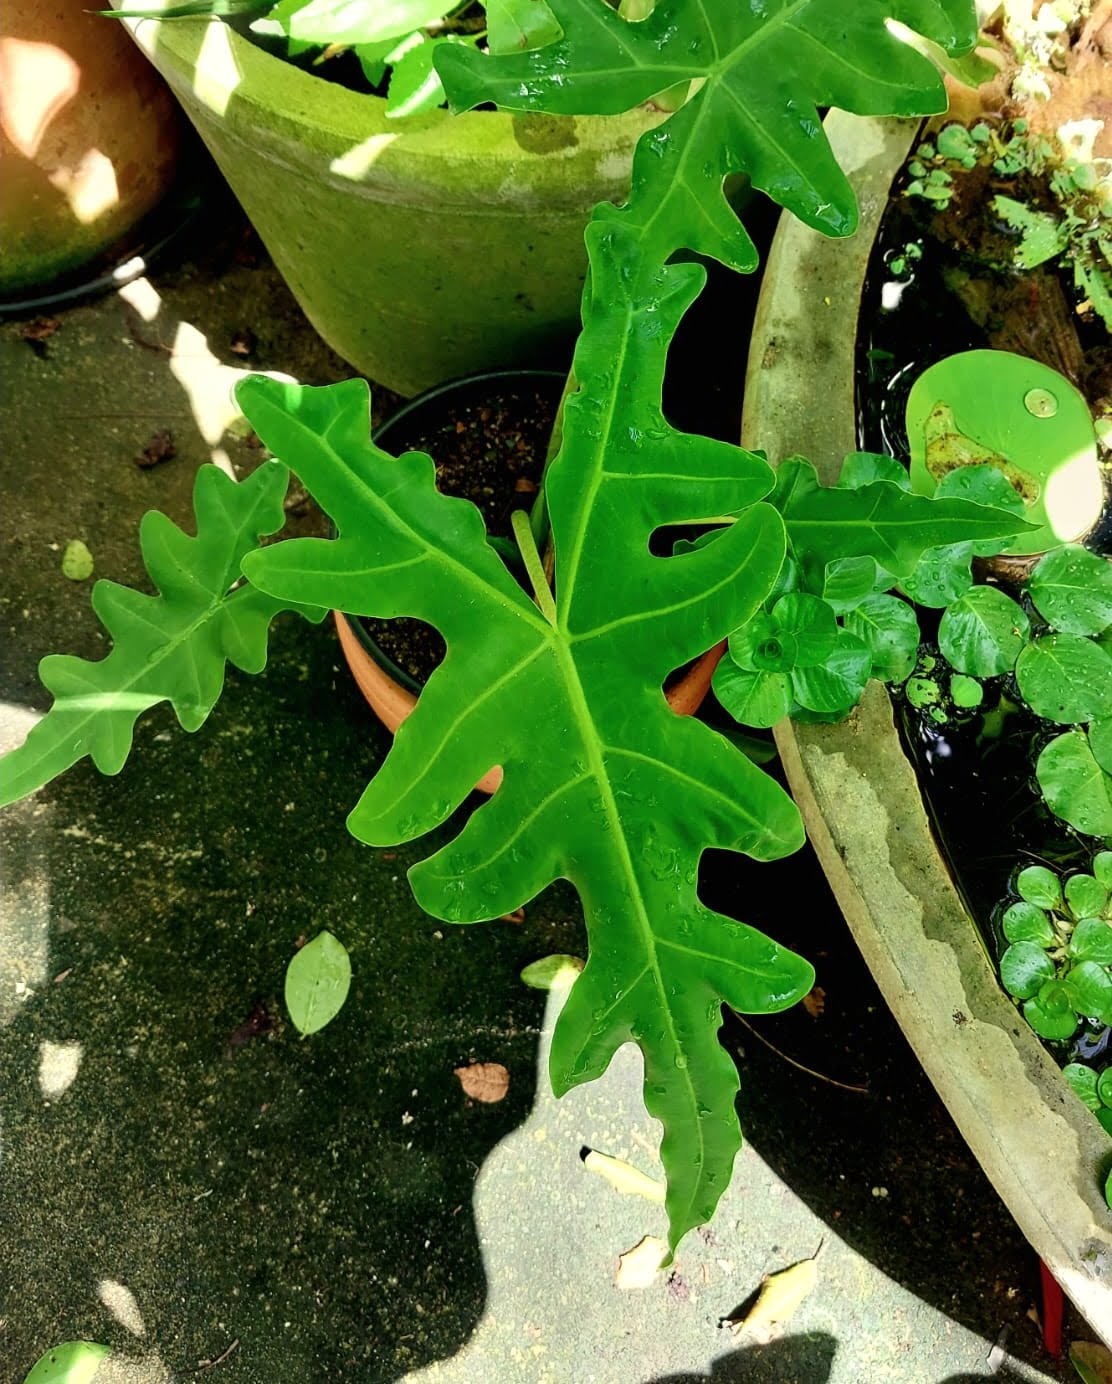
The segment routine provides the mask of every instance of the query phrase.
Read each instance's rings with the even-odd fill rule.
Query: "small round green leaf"
[[[1065,885],[1065,900],[1074,918],[1097,917],[1103,913],[1109,897],[1108,890],[1090,874],[1079,873],[1070,876]]]
[[[1020,902],[1012,905],[1004,912],[1001,922],[1005,937],[1011,942],[1028,941],[1044,948],[1053,945],[1055,938],[1055,932],[1050,919],[1042,909],[1028,902]]]
[[[1049,807],[1057,816],[1084,833],[1104,837],[1112,835],[1112,780],[1095,761],[1083,731],[1071,731],[1057,737],[1042,749],[1036,764],[1036,775],[1043,795]]]
[[[1030,635],[1030,622],[1020,606],[996,587],[977,585],[946,609],[939,626],[939,647],[945,658],[959,672],[980,677],[996,676],[1010,671]]]
[[[1108,1067],[1100,1073],[1096,1083],[1096,1093],[1101,1104],[1106,1107],[1112,1107],[1112,1067]]]
[[[1105,1024],[1112,1023],[1112,981],[1105,967],[1094,961],[1082,961],[1070,970],[1064,980],[1065,989],[1071,1006],[1077,1014]]]
[[[320,1030],[338,1014],[347,997],[351,979],[351,966],[347,950],[329,931],[322,931],[295,954],[288,965],[285,981],[285,1000],[292,1022],[305,1037]]]
[[[1071,1005],[1063,985],[1058,982],[1050,982],[1042,989],[1037,997],[1027,1000],[1023,1007],[1024,1016],[1034,1031],[1047,1040],[1062,1041],[1072,1037],[1078,1026],[1078,1018]]]
[[[980,682],[964,674],[954,674],[950,680],[950,694],[955,706],[964,709],[972,709],[981,705],[984,697],[984,690]]]
[[[1097,1118],[1107,1133],[1112,1135],[1112,1109],[1102,1104],[1101,1108],[1096,1112]],[[1106,1184],[1106,1200],[1109,1200],[1108,1189],[1108,1184]],[[1112,1184],[1112,1178],[1111,1176],[1108,1183]]]
[[[1072,634],[1058,634],[1037,639],[1022,650],[1016,663],[1016,677],[1020,692],[1030,708],[1038,715],[1060,724],[1077,724],[1112,716],[1112,658],[1094,641]]]
[[[1047,867],[1035,865],[1026,868],[1020,872],[1016,879],[1016,888],[1022,899],[1040,908],[1052,910],[1057,909],[1062,901],[1062,893],[1058,876]]]
[[[1079,961],[1093,961],[1104,965],[1112,964],[1112,924],[1099,917],[1087,917],[1078,922],[1070,938],[1069,953]]]
[[[792,705],[791,685],[788,675],[781,673],[759,673],[742,669],[730,658],[722,658],[716,670],[712,684],[715,695],[726,711],[740,724],[761,728],[770,728],[788,715]]]
[[[1071,1063],[1063,1068],[1062,1075],[1075,1094],[1090,1110],[1094,1112],[1100,1108],[1101,1102],[1097,1087],[1097,1075],[1091,1068],[1079,1063]]]
[[[863,641],[872,656],[872,675],[885,682],[903,682],[910,674],[915,664],[919,641],[919,628],[914,609],[904,601],[894,596],[878,594],[866,597],[844,617],[844,627]]]
[[[911,575],[900,582],[900,590],[911,600],[921,606],[932,608],[945,607],[957,600],[973,586],[971,566],[973,544],[966,542],[929,549],[923,554]]]
[[[826,661],[834,650],[838,635],[837,621],[830,606],[821,598],[804,593],[791,593],[781,598],[772,609],[772,619],[780,630],[781,638],[790,637],[795,644],[795,658],[791,667],[810,667]],[[790,671],[787,666],[774,671]]]
[[[111,1353],[108,1346],[85,1341],[76,1341],[62,1344],[46,1352],[35,1364],[25,1378],[24,1384],[90,1384],[103,1361]]]
[[[941,691],[937,683],[933,678],[919,677],[911,677],[906,681],[905,690],[909,703],[918,709],[922,709],[934,706],[941,700]]]
[[[790,676],[795,699],[804,707],[814,712],[847,714],[856,705],[868,681],[872,665],[872,658],[864,642],[848,631],[840,630],[834,650],[822,666],[795,669]]]
[[[1051,552],[1039,562],[1030,580],[1029,592],[1036,607],[1049,623],[1059,631],[1083,635],[1097,635],[1112,624],[1112,563],[1078,545],[1067,545]]]
[[[1091,867],[1093,875],[1112,894],[1112,851],[1105,850],[1097,853],[1093,859]],[[1090,746],[1092,743],[1092,734],[1090,730]]]
[[[1016,997],[1025,999],[1037,995],[1043,985],[1054,977],[1055,969],[1053,963],[1042,948],[1033,942],[1022,941],[1011,944],[1005,951],[1000,962],[1001,980],[1008,992]]]
[[[584,963],[581,958],[566,954],[552,954],[527,965],[520,971],[520,979],[529,987],[544,991],[570,984],[583,969]]]
[[[63,575],[71,580],[78,581],[86,580],[93,575],[94,567],[93,557],[88,547],[82,540],[74,539],[68,542],[63,554],[61,568]]]

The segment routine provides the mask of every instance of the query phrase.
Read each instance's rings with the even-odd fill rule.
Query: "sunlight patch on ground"
[[[141,1337],[146,1335],[146,1328],[137,1302],[133,1293],[123,1284],[111,1278],[103,1278],[96,1285],[97,1296],[102,1304],[119,1324],[134,1336]]]
[[[58,1043],[44,1039],[40,1044],[38,1078],[40,1092],[46,1100],[54,1100],[63,1095],[76,1079],[84,1053],[83,1045],[78,1040],[69,1040]]]

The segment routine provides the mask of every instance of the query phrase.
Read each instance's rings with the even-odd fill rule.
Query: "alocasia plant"
[[[647,18],[631,24],[600,0],[547,0],[564,33],[560,40],[528,52],[490,57],[462,48],[440,51],[435,60],[453,111],[463,111],[487,101],[509,110],[572,114],[612,114],[630,109],[683,81],[692,82],[692,97],[662,125],[642,137],[634,156],[632,196],[625,210],[604,206],[594,213],[633,225],[639,234],[645,264],[663,262],[679,247],[699,251],[745,272],[757,266],[756,250],[722,193],[729,173],[745,173],[755,186],[807,223],[830,235],[850,235],[857,225],[857,201],[823,134],[818,107],[834,106],[861,115],[922,115],[946,110],[947,99],[940,73],[931,61],[891,31],[888,21],[897,21],[953,54],[970,49],[977,33],[973,7],[968,0],[759,0],[704,4],[683,0],[658,0]]]
[[[716,1040],[723,1005],[754,1013],[784,1008],[809,989],[811,966],[746,925],[705,909],[696,893],[699,856],[712,845],[770,860],[802,844],[799,814],[782,790],[722,736],[669,710],[661,686],[668,673],[769,610],[794,645],[811,699],[833,697],[819,665],[852,643],[862,681],[884,650],[876,604],[859,636],[833,622],[847,613],[941,545],[1003,543],[1029,526],[1015,514],[964,499],[911,496],[881,458],[858,462],[855,485],[823,490],[804,461],[791,461],[777,478],[762,456],[672,429],[661,412],[661,387],[672,332],[705,279],[700,267],[666,263],[678,248],[701,250],[745,270],[756,264],[751,244],[721,194],[724,175],[738,170],[822,230],[845,235],[856,223],[853,197],[826,144],[815,108],[832,102],[862,113],[931,113],[946,103],[933,65],[887,29],[892,17],[956,52],[973,41],[969,0],[801,0],[714,6],[663,0],[643,22],[631,24],[597,0],[551,0],[564,36],[534,53],[496,59],[445,46],[436,59],[457,108],[484,101],[551,112],[620,110],[690,80],[693,98],[639,146],[629,208],[599,207],[587,232],[590,272],[561,445],[544,482],[556,577],[551,590],[524,514],[514,524],[533,595],[521,590],[469,504],[437,494],[431,460],[417,453],[391,460],[369,441],[367,387],[360,381],[314,390],[253,377],[239,386],[239,402],[258,433],[335,520],[339,538],[254,545],[281,520],[277,462],[243,484],[240,517],[213,543],[203,498],[224,482],[198,480],[198,540],[174,532],[180,581],[154,551],[166,521],[149,520],[144,546],[161,598],[97,597],[118,646],[101,665],[47,666],[56,706],[4,767],[9,801],[88,753],[110,773],[123,764],[136,714],[169,695],[187,729],[200,724],[219,688],[225,656],[248,668],[261,666],[269,616],[282,607],[423,618],[439,627],[449,650],[349,820],[354,834],[373,844],[397,844],[444,822],[493,762],[504,767],[503,784],[453,841],[410,872],[417,900],[437,917],[465,923],[509,912],[557,877],[571,878],[583,899],[591,953],[565,1004],[551,1050],[557,1092],[601,1074],[618,1045],[632,1038],[644,1053],[646,1105],[662,1122],[671,1246],[714,1211],[741,1140],[734,1111],[737,1071]],[[660,558],[648,549],[654,529],[703,521],[723,526],[714,537]],[[821,575],[821,592],[783,607],[789,538],[797,570]],[[269,505],[266,521],[249,519],[254,492]]]
[[[339,539],[289,541],[251,554],[243,566],[249,580],[279,601],[329,605],[357,615],[418,617],[439,627],[448,651],[348,822],[353,834],[373,845],[394,845],[441,825],[494,762],[503,766],[504,783],[451,844],[409,872],[415,895],[425,910],[448,921],[473,922],[511,912],[559,876],[573,881],[584,903],[591,950],[556,1026],[550,1069],[557,1094],[603,1073],[618,1045],[633,1038],[644,1055],[646,1106],[662,1122],[671,1246],[710,1215],[725,1187],[740,1137],[733,1106],[737,1071],[716,1040],[723,1003],[743,1012],[772,1012],[794,1003],[813,983],[812,967],[751,928],[706,910],[696,895],[698,858],[711,845],[769,860],[795,850],[804,838],[797,810],[777,784],[710,728],[669,711],[661,688],[667,674],[752,619],[780,575],[789,532],[825,557],[874,550],[896,571],[909,570],[925,548],[946,540],[1020,531],[1023,519],[958,500],[929,501],[881,480],[854,492],[803,484],[791,467],[771,506],[775,475],[764,460],[739,448],[672,429],[660,409],[668,341],[706,276],[698,266],[659,266],[647,281],[633,232],[603,220],[587,230],[591,275],[574,369],[580,389],[566,401],[561,449],[549,469],[546,489],[555,553],[554,594],[543,583],[528,523],[518,526],[526,566],[536,574],[536,604],[520,589],[488,542],[477,510],[435,491],[431,459],[415,453],[394,461],[368,441],[368,393],[361,381],[314,391],[252,377],[238,388],[239,403],[264,442],[293,469],[338,526]],[[735,516],[715,541],[669,559],[651,555],[648,541],[655,528]]]

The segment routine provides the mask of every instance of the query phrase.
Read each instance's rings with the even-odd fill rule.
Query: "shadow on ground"
[[[531,1108],[542,998],[515,982],[519,967],[547,951],[578,950],[579,924],[566,891],[531,911],[530,928],[439,929],[412,903],[404,871],[429,848],[371,851],[347,836],[342,823],[387,744],[339,663],[333,634],[289,618],[275,629],[270,668],[257,680],[232,675],[223,701],[201,733],[185,737],[164,707],[143,718],[133,758],[116,780],[104,780],[86,763],[4,817],[1,973],[15,1019],[0,1030],[4,1245],[0,1250],[0,1359],[19,1376],[49,1344],[83,1336],[138,1350],[155,1341],[164,1367],[183,1377],[240,1342],[219,1368],[224,1380],[388,1379],[453,1352],[467,1339],[485,1304],[485,1280],[470,1207],[473,1178],[489,1151]],[[40,655],[59,649],[98,658],[106,646],[88,606],[89,587],[60,575],[60,548],[81,536],[103,575],[143,585],[135,527],[143,510],[159,506],[189,530],[193,474],[215,452],[242,474],[260,460],[249,439],[220,423],[230,367],[282,369],[316,384],[351,373],[312,334],[237,216],[191,267],[158,274],[147,314],[119,298],[63,313],[48,336],[27,341],[18,322],[0,328],[7,378],[20,386],[7,420],[0,490],[9,533],[0,610],[7,646],[0,696],[11,708],[46,708],[33,671]],[[351,1001],[335,1025],[305,1042],[285,1024],[281,993],[285,966],[300,940],[327,926],[350,947],[355,973]],[[468,1102],[452,1069],[475,1058],[505,1063],[511,1093],[497,1106]],[[139,1315],[105,1316],[113,1282],[127,1286]],[[152,438],[165,429],[172,453],[150,469],[136,464]],[[312,531],[320,518],[294,508],[294,531]]]

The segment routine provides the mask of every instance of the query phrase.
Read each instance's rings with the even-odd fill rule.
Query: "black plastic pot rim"
[[[462,377],[433,386],[404,404],[371,433],[372,440],[376,445],[385,446],[391,431],[417,413],[457,392],[511,382],[525,382],[542,380],[565,381],[567,377],[563,372],[543,369],[489,371]],[[391,659],[367,631],[360,617],[342,613],[347,624],[363,651],[393,680],[414,695],[419,694],[423,685]],[[336,537],[335,527],[330,525],[330,536]]]

